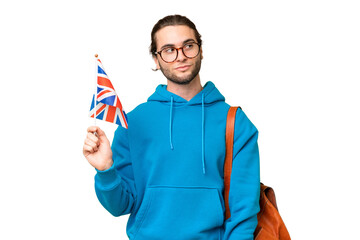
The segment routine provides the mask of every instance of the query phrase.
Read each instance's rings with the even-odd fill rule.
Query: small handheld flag
[[[90,111],[90,117],[94,119],[95,115],[97,120],[98,119],[117,124],[125,128],[128,128],[127,117],[125,112],[112,84],[107,75],[102,65],[101,61],[97,57],[95,54],[97,65],[96,88],[96,92],[93,96]]]

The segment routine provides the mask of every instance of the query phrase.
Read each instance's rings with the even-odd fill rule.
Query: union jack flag
[[[101,59],[97,59],[97,94],[93,96],[92,102],[90,110],[90,117],[94,118],[95,110],[96,112],[96,118],[102,120],[109,122],[114,123],[128,129],[127,117],[125,112],[112,84],[104,70],[104,69],[100,60]]]

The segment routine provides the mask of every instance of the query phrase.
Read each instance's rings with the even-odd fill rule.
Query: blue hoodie
[[[233,167],[230,185],[229,202],[231,217],[224,222],[225,208],[223,194],[224,186],[225,132],[227,113],[230,107],[212,82],[208,82],[201,91],[189,101],[166,90],[167,85],[159,85],[154,94],[150,96],[147,102],[140,105],[128,114],[128,130],[120,127],[116,130],[112,145],[114,165],[106,171],[97,171],[95,178],[95,188],[99,201],[112,215],[117,216],[131,213],[127,226],[127,235],[132,240],[220,240],[253,239],[253,233],[257,224],[257,214],[259,210],[259,157],[257,141],[258,132],[255,126],[251,123],[242,110],[237,111],[235,126],[233,161]]]

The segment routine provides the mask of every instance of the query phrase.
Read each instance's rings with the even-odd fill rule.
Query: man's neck
[[[167,89],[168,91],[177,95],[183,98],[188,101],[189,101],[204,88],[201,86],[199,74],[195,79],[188,84],[184,85],[174,83],[168,80],[167,83]]]

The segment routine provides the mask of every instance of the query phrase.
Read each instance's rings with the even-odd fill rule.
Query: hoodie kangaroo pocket
[[[145,192],[144,198],[141,206],[137,214],[135,222],[135,230],[134,235],[137,240],[148,239],[146,240],[157,239],[178,239],[185,240],[189,239],[193,240],[197,239],[216,240],[220,240],[220,230],[222,227],[224,219],[224,208],[221,200],[219,190],[215,188],[179,187],[159,187],[148,187]]]

